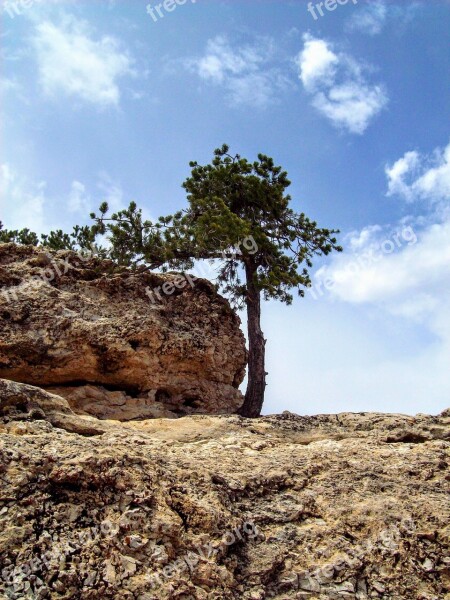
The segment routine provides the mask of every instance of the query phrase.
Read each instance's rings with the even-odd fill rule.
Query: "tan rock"
[[[0,244],[0,377],[53,390],[57,394],[66,398],[76,411],[101,418],[123,420],[168,417],[199,413],[234,413],[244,401],[238,388],[244,377],[246,361],[245,339],[240,329],[240,322],[226,300],[218,295],[211,284],[205,280],[187,281],[182,289],[171,285],[169,294],[160,294],[161,301],[152,302],[148,293],[180,279],[179,275],[160,275],[143,270],[133,271],[116,267],[109,261],[84,258],[72,251],[48,252],[28,246]]]
[[[450,426],[448,413],[437,417],[370,414],[349,414],[300,417],[289,413],[248,421],[236,416],[190,416],[175,420],[161,419],[123,424],[71,414],[64,400],[29,386],[0,382],[0,410],[6,431],[0,428],[0,596],[15,600],[35,594],[37,585],[49,590],[45,598],[101,600],[107,598],[153,600],[307,598],[316,600],[377,598],[387,600],[444,599],[450,597],[450,468]],[[40,409],[44,420],[34,420],[29,408]],[[13,424],[26,424],[26,433],[14,429]],[[14,409],[13,396],[26,412]],[[97,435],[85,432],[86,422]],[[257,447],[253,456],[244,451]]]

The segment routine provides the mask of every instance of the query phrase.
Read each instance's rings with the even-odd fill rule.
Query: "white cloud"
[[[257,71],[263,61],[263,57],[256,48],[249,47],[245,47],[234,50],[231,47],[225,37],[220,36],[208,41],[205,56],[197,61],[198,72],[200,76],[205,79],[210,79],[215,82],[222,83],[227,76],[238,76],[247,73]]]
[[[339,62],[337,55],[331,51],[328,44],[323,40],[315,39],[306,34],[305,39],[304,48],[297,58],[297,63],[300,69],[300,78],[306,90],[313,92],[318,86],[323,85],[329,86],[333,84],[337,67]]]
[[[450,322],[450,307],[447,302],[450,277],[450,144],[444,149],[438,149],[429,157],[421,155],[417,152],[408,152],[391,166],[386,168],[389,187],[388,195],[398,195],[408,202],[415,199],[429,200],[433,209],[420,218],[407,217],[394,228],[374,226],[349,234],[343,245],[349,250],[341,255],[334,257],[329,265],[321,268],[316,274],[317,282],[321,282],[321,296],[325,286],[333,298],[353,304],[370,304],[395,315],[428,324],[434,334],[443,337],[450,345],[450,328],[441,324]]]
[[[386,21],[388,10],[384,0],[376,0],[368,3],[363,7],[362,6],[353,12],[351,17],[349,20],[347,28],[352,31],[358,31],[372,35],[377,35],[381,32]]]
[[[118,105],[120,98],[119,79],[132,73],[132,61],[126,51],[122,50],[118,41],[111,36],[104,36],[97,40],[93,39],[92,34],[86,23],[70,17],[65,19],[62,25],[58,26],[48,21],[37,24],[34,42],[38,63],[40,83],[45,93],[51,97],[62,94],[79,98],[84,101],[101,106]]]
[[[17,229],[28,228],[39,233],[44,231],[45,227],[44,210],[46,202],[45,192],[46,186],[45,182],[32,183],[24,178],[19,176],[9,164],[1,164],[0,169],[0,213],[5,228],[12,229]]]
[[[408,152],[391,166],[386,166],[386,173],[388,180],[388,196],[399,195],[408,201],[421,200],[437,201],[450,200],[450,142],[447,147],[443,149],[437,148],[431,156],[424,156],[415,151]]]
[[[404,197],[408,200],[413,196],[409,185],[405,181],[405,177],[409,174],[416,171],[419,163],[419,155],[416,151],[406,152],[402,158],[398,160],[391,166],[387,166],[385,170],[388,180],[388,195],[400,195]]]
[[[345,129],[354,134],[363,134],[375,116],[387,105],[388,99],[383,86],[370,83],[364,75],[364,67],[351,57],[343,53],[336,54],[329,43],[324,40],[316,39],[305,33],[304,40],[304,46],[296,60],[299,71],[299,76],[306,91],[312,95],[312,103],[314,107],[331,121],[334,126]]]
[[[373,86],[367,85],[361,82],[349,82],[331,87],[327,93],[321,92],[314,98],[313,105],[328,118],[334,125],[348,129],[351,133],[360,134],[364,133],[373,117],[379,113],[386,103],[387,99],[382,86]]]
[[[376,237],[382,232],[383,228],[379,225],[374,225],[372,226],[368,226],[364,228],[358,232],[353,232],[347,236],[346,244],[353,252],[357,252],[366,248],[376,242]]]
[[[337,345],[340,351],[326,366],[305,356],[300,360],[310,376],[302,387],[305,396],[334,397],[336,410],[373,410],[413,412],[437,412],[444,409],[450,393],[450,380],[448,376],[448,358],[450,351],[450,305],[448,301],[450,276],[450,198],[449,173],[450,145],[444,149],[437,149],[428,157],[416,151],[408,152],[386,170],[391,195],[398,195],[407,202],[415,199],[428,200],[424,214],[418,217],[407,216],[394,227],[375,225],[350,233],[344,241],[345,253],[331,257],[330,261],[315,274],[313,292],[307,295],[310,302],[314,299],[315,311],[320,313],[320,326],[316,316],[307,327],[326,331],[322,351]],[[278,370],[289,368],[284,357],[283,364],[274,363]],[[321,408],[314,406],[310,412],[317,412]],[[289,397],[289,390],[281,391]]]
[[[222,87],[227,91],[228,99],[233,106],[248,105],[263,108],[274,102],[277,92],[286,88],[288,84],[286,79],[277,69],[270,66],[270,62],[274,52],[271,40],[265,40],[253,45],[249,45],[233,48],[225,36],[218,36],[208,41],[205,53],[202,57],[185,61],[185,65],[192,70],[203,80]]]
[[[271,354],[269,345],[269,369],[273,378],[282,382],[277,388],[276,397],[289,398],[288,410],[312,414],[323,411],[372,411],[416,413],[425,412],[435,414],[447,408],[450,391],[450,379],[448,375],[448,357],[450,353],[450,305],[448,301],[450,276],[450,215],[442,212],[431,212],[422,219],[406,218],[395,227],[369,226],[350,234],[344,242],[345,253],[331,257],[330,262],[316,273],[313,290],[315,297],[308,293],[298,326],[302,331],[302,339],[311,339],[315,343],[296,353],[287,350],[280,358],[278,350]],[[302,378],[302,398],[318,399],[319,404],[303,404],[296,399],[297,382],[291,388],[287,374],[294,366],[291,355],[307,375]],[[291,322],[283,331],[283,318],[273,332],[276,348],[298,345]],[[414,222],[414,230],[408,223]]]
[[[396,314],[402,314],[402,307],[406,306],[405,315],[411,315],[414,302],[418,301],[421,306],[420,314],[425,307],[424,298],[426,296],[428,306],[434,306],[433,299],[437,302],[442,298],[446,282],[450,281],[450,219],[427,227],[418,235],[413,228],[400,225],[392,231],[387,231],[380,228],[375,235],[373,228],[366,228],[357,234],[349,236],[367,240],[365,245],[356,244],[350,239],[345,245],[350,251],[335,258],[330,265],[319,270],[316,277],[321,281],[330,280],[334,281],[330,294],[343,301],[357,304],[368,303],[376,304]],[[372,235],[368,235],[368,229],[372,229]],[[357,252],[351,250],[358,246]]]
[[[5,78],[0,78],[0,94],[4,94],[8,93],[12,91],[15,92],[19,89],[19,85],[15,79]]]

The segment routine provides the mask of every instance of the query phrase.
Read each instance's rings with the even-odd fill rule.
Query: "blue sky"
[[[202,0],[170,3],[152,18],[146,0],[29,1],[27,6],[10,1],[1,3],[1,73],[0,218],[8,228],[29,227],[40,232],[84,222],[104,199],[117,209],[135,200],[151,218],[183,208],[186,199],[181,184],[189,172],[189,160],[209,161],[213,149],[225,142],[235,151],[252,159],[259,151],[270,155],[289,172],[294,209],[305,212],[322,226],[341,228],[345,253],[314,265],[314,289],[291,307],[268,302],[263,309],[263,326],[268,342],[267,413],[288,410],[303,414],[346,411],[439,412],[450,404],[450,1],[329,1],[330,10],[303,1],[235,0]],[[206,267],[201,275],[214,276]]]

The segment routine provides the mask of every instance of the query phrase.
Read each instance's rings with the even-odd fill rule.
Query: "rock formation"
[[[0,600],[222,600],[311,599],[450,600],[450,410],[437,417],[367,414],[300,417],[289,413],[252,420],[223,414],[235,411],[243,401],[238,387],[243,377],[247,356],[238,318],[208,282],[145,272],[120,269],[111,262],[67,252],[46,253],[33,247],[0,244],[0,378],[0,436]]]
[[[28,246],[0,244],[0,377],[45,388],[66,398],[78,413],[119,420],[168,417],[199,413],[234,413],[244,401],[238,388],[244,377],[246,361],[245,341],[238,318],[209,282],[175,275],[159,275],[140,268],[135,272],[117,267],[110,261],[83,257],[70,251],[50,252]]]
[[[11,600],[36,599],[198,600],[329,599],[438,600],[450,599],[450,469],[450,410],[438,417],[367,414],[301,417],[288,413],[249,421],[236,416],[190,416],[174,420],[159,419],[121,423],[74,414],[65,399],[33,387],[0,380],[0,597]]]

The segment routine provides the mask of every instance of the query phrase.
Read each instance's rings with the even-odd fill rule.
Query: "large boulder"
[[[127,420],[201,413],[218,414],[236,412],[244,400],[238,388],[244,377],[246,361],[245,339],[240,329],[240,320],[208,281],[171,274],[163,275],[148,272],[143,268],[133,271],[115,266],[111,261],[83,257],[71,251],[52,252],[29,246],[2,244],[0,248],[0,377],[41,387],[66,398],[76,412],[109,419]]]

